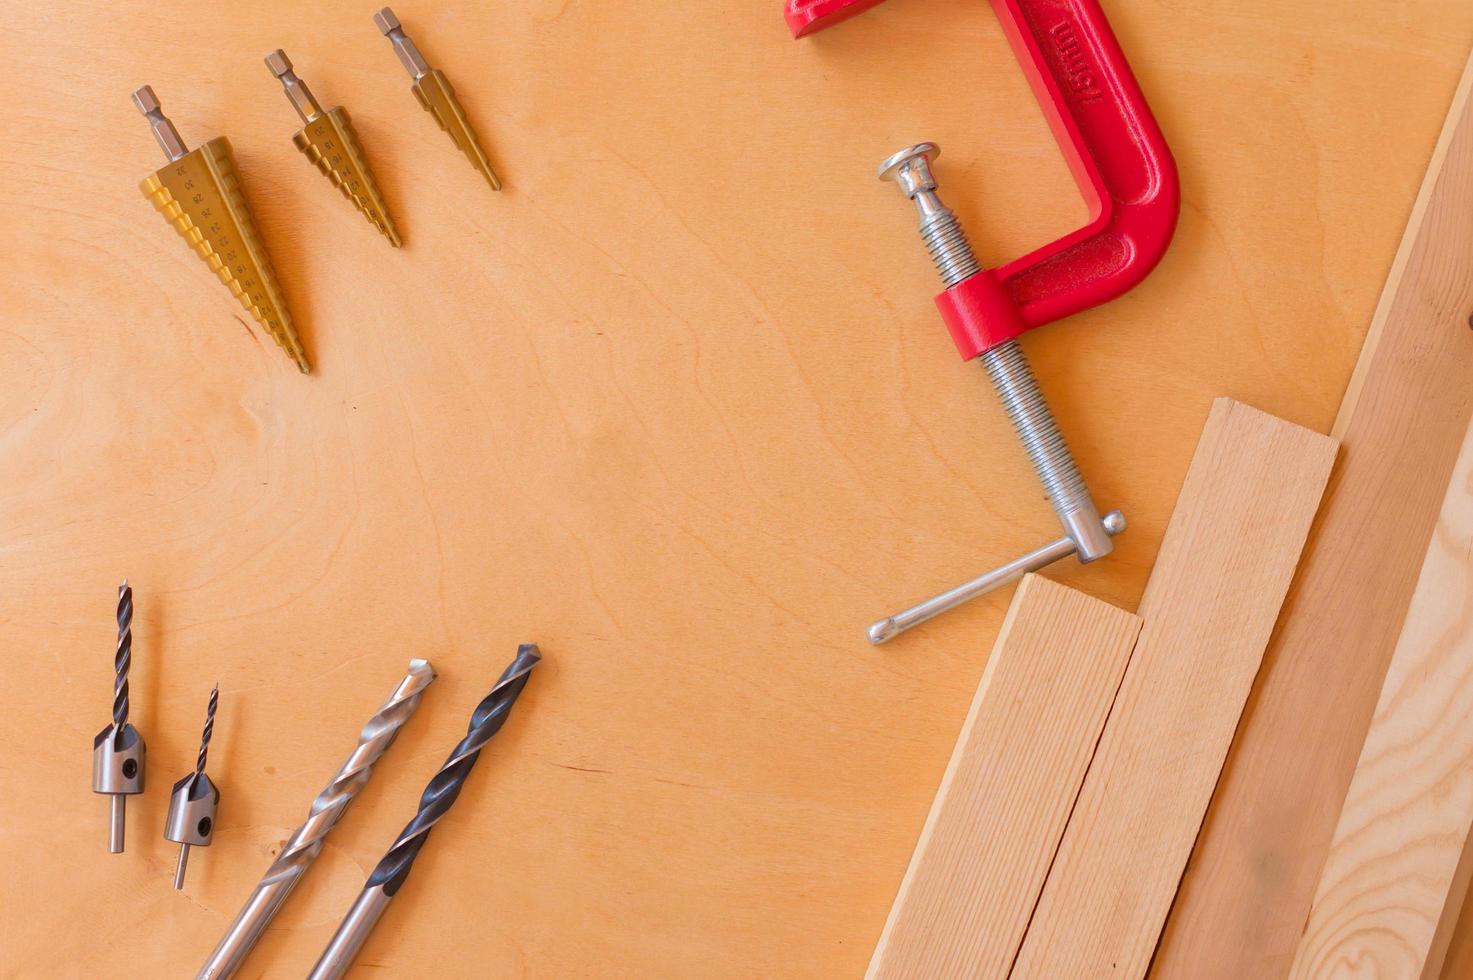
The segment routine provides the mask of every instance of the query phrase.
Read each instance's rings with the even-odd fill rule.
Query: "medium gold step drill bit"
[[[384,200],[375,182],[347,112],[340,106],[324,111],[307,86],[294,72],[292,64],[283,51],[278,49],[265,57],[266,64],[274,76],[280,80],[289,100],[305,126],[291,137],[294,144],[344,195],[395,248],[400,247],[401,242]]]
[[[244,196],[229,141],[220,136],[191,151],[186,148],[177,130],[163,113],[151,86],[144,86],[133,92],[133,101],[149,121],[152,132],[170,162],[139,184],[143,193],[305,374],[311,366],[289,315],[275,275]]]
[[[422,105],[484,176],[493,190],[501,190],[501,182],[494,172],[449,82],[441,71],[430,68],[390,8],[384,7],[374,15],[374,23],[391,42],[399,59],[414,80],[412,90]]]

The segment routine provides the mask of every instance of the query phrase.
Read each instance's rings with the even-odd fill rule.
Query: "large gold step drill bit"
[[[400,247],[401,242],[384,200],[373,178],[347,112],[340,106],[324,111],[307,86],[294,72],[292,64],[283,51],[279,49],[266,56],[265,61],[272,74],[280,80],[288,98],[305,126],[291,137],[295,145],[344,195],[395,248]]]
[[[412,89],[421,104],[469,159],[474,167],[484,175],[493,190],[501,190],[501,182],[494,172],[449,82],[441,71],[430,68],[390,8],[384,7],[374,15],[374,23],[391,42],[399,59],[414,80]]]
[[[254,224],[240,184],[229,140],[220,136],[191,151],[187,150],[175,126],[164,115],[151,87],[144,86],[133,92],[133,101],[149,121],[154,136],[170,162],[140,183],[140,189],[305,374],[311,367],[289,315],[267,253]]]

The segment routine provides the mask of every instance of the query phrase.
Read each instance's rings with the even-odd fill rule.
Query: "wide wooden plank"
[[[1224,398],[1213,406],[1139,610],[1145,624],[1018,957],[1013,978],[1127,978],[1144,976],[1284,597],[1335,460],[1335,440]]]
[[[1140,618],[1075,590],[1029,575],[1016,593],[867,973],[872,980],[943,977],[1005,978],[1014,959],[1140,629]]]
[[[1342,977],[1437,978],[1468,884],[1462,859],[1473,827],[1473,590],[1473,431],[1470,427],[1463,446],[1340,818],[1291,975],[1298,980],[1331,980]]]
[[[1158,977],[1204,980],[1281,977],[1288,971],[1391,654],[1396,644],[1463,435],[1473,412],[1473,221],[1473,65],[1465,73],[1334,430],[1344,447],[1343,457],[1289,598],[1160,947],[1154,972]]]

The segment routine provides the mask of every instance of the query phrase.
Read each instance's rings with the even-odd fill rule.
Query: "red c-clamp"
[[[1015,340],[1028,330],[1112,300],[1142,281],[1161,259],[1174,233],[1179,213],[1179,184],[1174,160],[1097,0],[990,0],[1040,102],[1088,205],[1091,219],[1084,227],[997,269],[982,269],[953,214],[939,202],[929,162],[940,152],[930,143],[901,150],[882,164],[880,177],[896,181],[918,207],[922,233],[948,288],[935,301],[963,359],[982,358],[1066,532],[1066,536],[961,586],[870,626],[869,637],[876,644],[955,606],[1072,553],[1085,563],[1111,553],[1113,536],[1126,526],[1119,511],[1100,517]],[[786,17],[795,37],[806,36],[878,4],[881,0],[786,0]]]

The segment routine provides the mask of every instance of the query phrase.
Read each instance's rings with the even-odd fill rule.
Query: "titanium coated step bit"
[[[166,818],[165,838],[181,844],[174,882],[175,890],[182,890],[190,846],[207,846],[211,844],[219,800],[219,791],[204,771],[218,703],[218,683],[212,690],[208,701],[206,718],[194,771],[174,784]]]
[[[389,7],[383,7],[374,16],[374,23],[391,42],[397,56],[414,81],[412,89],[421,104],[483,175],[493,190],[501,190],[501,182],[494,172],[449,82],[441,71],[430,68],[411,39],[406,35],[400,22]]]
[[[336,980],[344,975],[391,900],[404,883],[432,828],[453,805],[486,743],[503,727],[531,672],[541,658],[536,644],[521,644],[514,659],[485,698],[475,708],[465,736],[424,789],[417,812],[370,875],[365,886],[309,976],[309,980]]]
[[[294,72],[292,64],[283,51],[278,49],[265,57],[265,62],[272,74],[281,81],[288,99],[305,125],[291,137],[294,144],[344,195],[395,248],[400,247],[401,242],[384,200],[375,182],[347,112],[340,106],[324,111],[307,86]]]
[[[362,728],[356,747],[324,790],[314,800],[306,820],[289,838],[197,976],[197,980],[215,980],[232,976],[244,962],[284,900],[324,847],[326,836],[370,778],[373,766],[387,750],[420,703],[422,693],[437,677],[429,661],[415,658],[393,693]]]
[[[149,121],[152,133],[170,162],[140,183],[141,191],[304,373],[310,372],[310,364],[289,315],[275,275],[244,196],[229,141],[220,136],[191,151],[187,150],[177,130],[164,114],[151,86],[143,86],[133,93],[133,102]]]
[[[94,738],[93,791],[111,796],[109,849],[111,853],[122,853],[124,849],[126,796],[142,794],[144,787],[145,742],[129,721],[129,675],[131,667],[131,623],[133,612],[133,592],[125,579],[119,588],[116,612],[117,630],[114,694],[112,710],[113,721]]]

